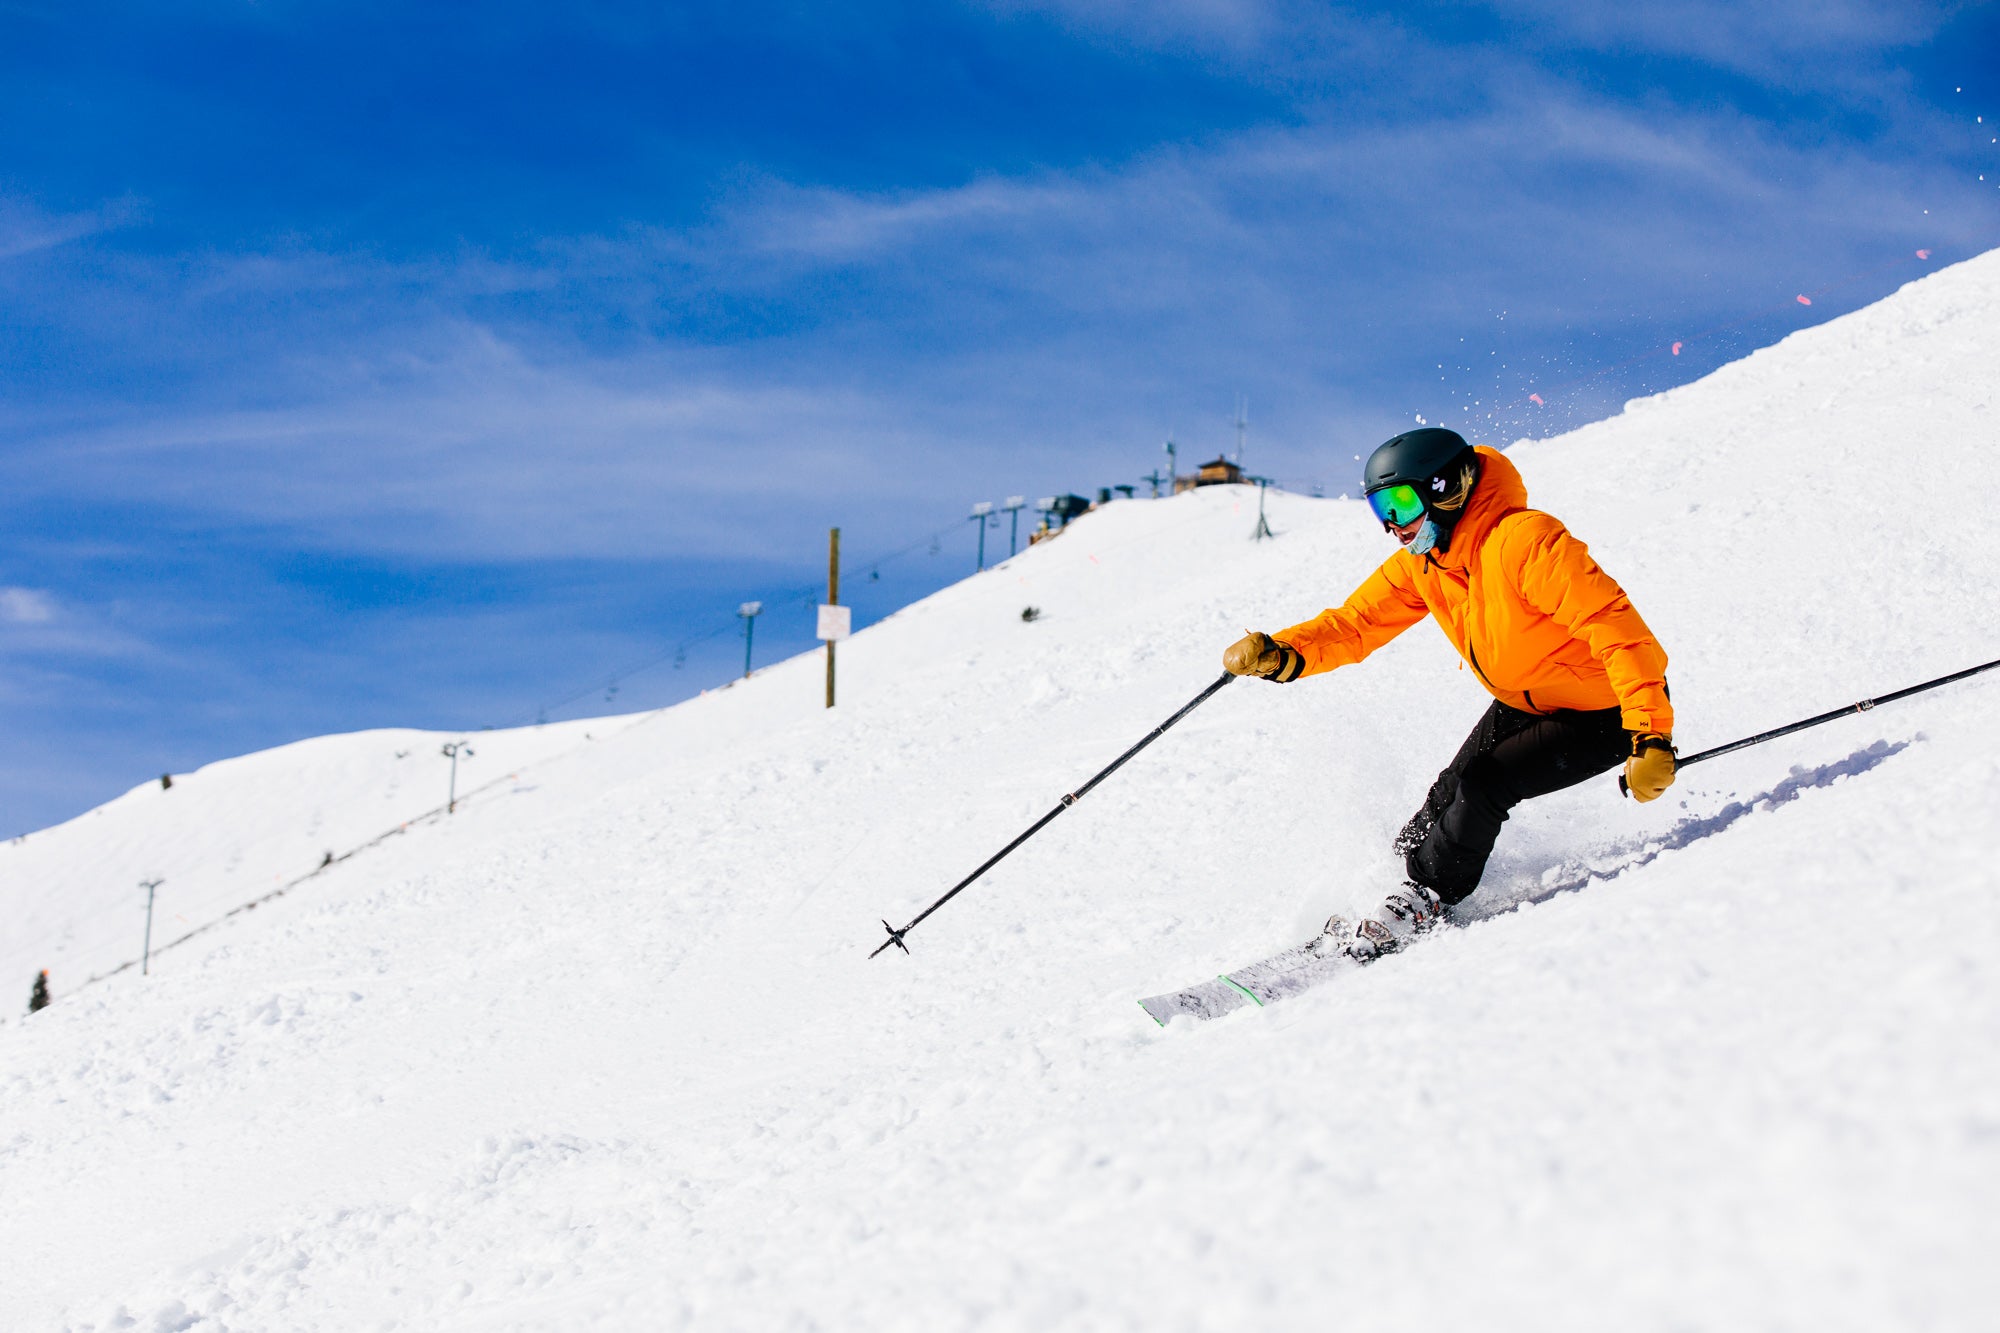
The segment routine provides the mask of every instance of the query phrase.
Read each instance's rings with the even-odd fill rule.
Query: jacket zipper
[[[1468,636],[1466,652],[1473,668],[1489,689],[1497,689],[1483,670],[1477,660],[1476,653],[1472,647]]]

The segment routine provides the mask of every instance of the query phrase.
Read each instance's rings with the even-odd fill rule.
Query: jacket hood
[[[1423,558],[1445,567],[1465,568],[1471,552],[1475,551],[1503,516],[1527,508],[1527,494],[1524,482],[1515,466],[1499,451],[1486,446],[1475,446],[1481,470],[1464,514],[1452,529],[1447,550],[1433,552]]]

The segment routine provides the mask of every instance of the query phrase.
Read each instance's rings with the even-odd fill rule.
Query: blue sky
[[[847,596],[863,622],[972,568],[971,502],[1137,482],[1173,431],[1186,463],[1230,448],[1236,395],[1250,400],[1249,467],[1291,485],[1346,489],[1358,454],[1421,415],[1497,443],[1590,420],[2000,241],[2000,4],[1803,3],[1312,5],[1240,0],[798,5],[0,4],[0,835],[53,823],[155,774],[315,733],[381,725],[474,728],[601,709],[659,703],[726,679],[740,660],[734,606],[764,597],[759,658],[808,646],[827,526],[844,527]]]

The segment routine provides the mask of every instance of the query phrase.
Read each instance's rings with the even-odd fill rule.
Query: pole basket
[[[903,938],[909,927],[899,930],[889,925],[887,921],[883,919],[882,923],[888,934],[888,938],[870,954],[871,958],[881,953],[892,945],[900,949],[908,956],[909,952]]]

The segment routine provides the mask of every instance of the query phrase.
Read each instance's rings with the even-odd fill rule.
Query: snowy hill
[[[914,955],[867,959],[885,917],[900,923],[1215,677],[1220,650],[1246,626],[1280,627],[1339,600],[1387,551],[1359,503],[1272,496],[1276,542],[1251,543],[1255,492],[1218,488],[1093,513],[1064,535],[863,632],[842,650],[842,707],[821,710],[814,656],[651,716],[478,736],[461,786],[491,784],[457,814],[423,821],[135,969],[0,1029],[0,1309],[24,1329],[733,1328],[1973,1329],[1989,1318],[2000,1167],[2000,679],[1980,679],[1704,765],[1651,807],[1619,800],[1610,776],[1522,808],[1459,928],[1317,993],[1201,1027],[1154,1028],[1132,1000],[1258,957],[1375,898],[1395,868],[1385,846],[1486,701],[1432,627],[1421,626],[1360,667],[1287,687],[1237,682],[910,937]],[[1627,588],[1668,649],[1682,748],[1697,749],[2000,655],[2000,507],[1988,498],[2000,356],[2000,251],[1570,435],[1511,448],[1535,504],[1561,516]],[[440,803],[443,737],[368,732],[230,761],[0,849],[1,984],[53,947],[78,972],[131,955],[140,877],[165,876],[160,905],[194,924]]]

